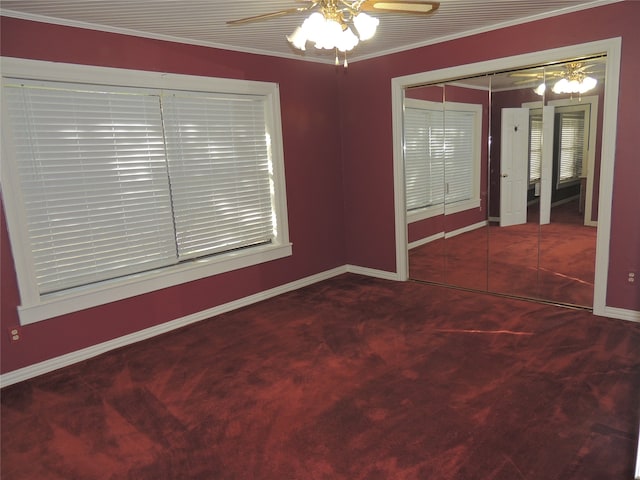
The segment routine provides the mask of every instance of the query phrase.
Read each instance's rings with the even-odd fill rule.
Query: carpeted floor
[[[497,293],[589,307],[593,306],[596,242],[597,228],[582,225],[582,218],[575,201],[552,208],[551,223],[539,226],[537,211],[530,208],[528,223],[506,227],[491,224],[488,228],[482,228],[444,239],[439,239],[408,251],[410,276],[414,279]]]
[[[635,460],[640,401],[640,324],[592,316],[588,312],[409,282],[395,282],[350,275],[344,275],[95,358],[1,390],[2,479],[118,479],[411,480],[550,480],[631,479]]]

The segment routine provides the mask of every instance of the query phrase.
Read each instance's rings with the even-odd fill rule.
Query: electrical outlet
[[[636,279],[636,277],[635,272],[629,272],[628,275],[628,282],[630,283],[634,283]]]
[[[20,340],[21,336],[21,330],[17,327],[11,327],[10,326],[9,331],[10,338],[12,342],[16,342]]]

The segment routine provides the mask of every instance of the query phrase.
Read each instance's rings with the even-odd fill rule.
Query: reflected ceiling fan
[[[597,80],[589,75],[598,66],[594,63],[587,63],[579,61],[572,61],[572,62],[527,72],[513,72],[509,75],[516,78],[521,77],[522,79],[515,82],[516,86],[542,80],[543,82],[538,85],[534,90],[538,95],[543,95],[546,89],[546,82],[555,79],[560,79],[553,85],[553,92],[557,94],[564,93],[584,93],[594,88],[597,84]]]
[[[439,2],[420,0],[298,0],[305,5],[282,10],[248,17],[236,20],[226,21],[230,25],[234,25],[250,23],[302,12],[311,12],[310,16],[286,39],[296,48],[304,51],[308,42],[313,43],[317,49],[336,50],[336,63],[338,63],[337,52],[347,52],[351,50],[361,41],[368,40],[374,36],[379,20],[366,13],[385,13],[406,14],[424,16],[434,13],[439,7]]]
[[[537,68],[527,71],[510,72],[509,76],[521,79],[514,82],[516,84],[526,84],[534,81],[546,79],[548,80],[566,78],[568,79],[581,77],[583,78],[590,74],[594,73],[598,66],[594,63],[587,63],[578,61],[563,64]]]

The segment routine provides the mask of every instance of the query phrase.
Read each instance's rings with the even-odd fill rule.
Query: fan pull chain
[[[338,50],[336,47],[335,52],[335,65],[339,67],[340,63]],[[347,56],[347,52],[344,52],[344,61],[343,65],[345,69],[346,68],[348,67]]]

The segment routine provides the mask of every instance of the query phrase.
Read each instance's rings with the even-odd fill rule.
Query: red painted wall
[[[640,282],[632,284],[627,281],[629,270],[640,276],[640,189],[638,185],[640,170],[637,135],[640,130],[640,118],[637,114],[640,98],[637,80],[640,76],[640,31],[637,27],[640,16],[640,2],[627,1],[551,18],[351,64],[342,92],[344,105],[343,128],[350,132],[343,145],[344,169],[345,220],[347,246],[348,263],[395,272],[392,124],[391,117],[391,79],[395,77],[576,44],[617,37],[623,38],[615,170],[607,299],[607,306],[640,311]]]
[[[338,96],[338,76],[342,71],[326,65],[214,49],[19,20],[2,17],[1,22],[1,52],[3,56],[197,75],[277,82],[280,88],[290,239],[293,244],[293,256],[242,270],[197,281],[22,327],[22,340],[10,343],[8,329],[19,324],[16,309],[19,299],[3,211],[0,229],[1,251],[1,369],[3,373],[169,321],[345,264],[341,162]]]

